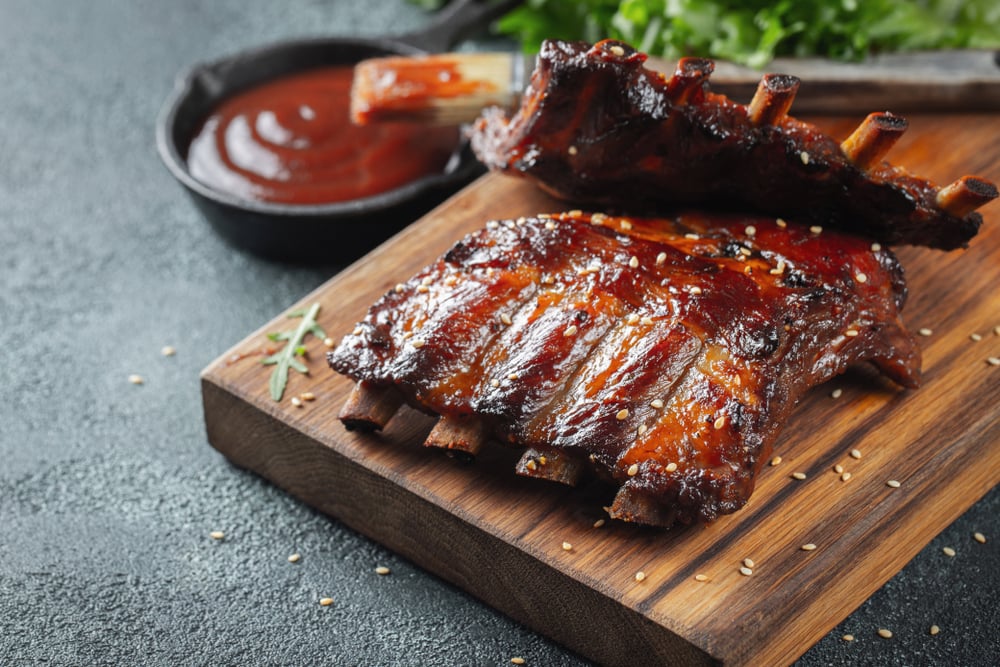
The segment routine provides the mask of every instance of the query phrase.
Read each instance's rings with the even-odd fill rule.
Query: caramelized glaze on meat
[[[395,395],[418,409],[443,417],[428,443],[449,447],[487,437],[527,449],[518,471],[572,483],[587,469],[621,486],[611,511],[617,518],[659,525],[713,519],[743,506],[786,418],[804,392],[860,361],[871,361],[895,382],[911,388],[919,382],[919,350],[898,316],[906,295],[901,268],[892,254],[861,239],[766,218],[692,213],[669,219],[629,219],[576,212],[492,223],[463,239],[434,264],[384,295],[328,358],[333,369],[352,378],[369,394]],[[365,425],[353,417],[346,424]]]
[[[766,75],[749,107],[707,90],[713,62],[699,59],[681,59],[672,77],[644,68],[645,56],[623,43],[607,40],[592,47],[584,43],[546,42],[520,109],[510,119],[501,109],[488,109],[475,125],[471,141],[476,154],[489,168],[530,177],[552,194],[576,205],[586,204],[630,214],[655,213],[665,205],[698,204],[778,215],[854,231],[885,243],[925,245],[946,250],[964,246],[977,232],[983,218],[973,210],[997,196],[995,185],[968,175],[943,190],[881,159],[906,128],[906,120],[888,113],[874,114],[842,144],[786,114],[800,82],[792,76]]]

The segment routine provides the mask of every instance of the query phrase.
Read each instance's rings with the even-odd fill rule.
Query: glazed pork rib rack
[[[661,526],[715,518],[743,506],[785,420],[804,392],[860,361],[871,361],[894,382],[910,388],[919,384],[919,349],[898,316],[906,296],[902,273],[893,253],[859,238],[766,218],[691,212],[667,219],[622,218],[577,212],[493,222],[463,239],[432,265],[385,294],[327,358],[332,368],[357,382],[340,418],[350,428],[381,429],[403,403],[440,417],[425,444],[473,455],[490,439],[524,449],[517,473],[573,484],[590,472],[619,486],[609,512],[614,518]]]
[[[633,215],[679,204],[720,205],[863,233],[883,243],[924,245],[944,249],[963,247],[976,234],[983,218],[974,210],[998,195],[994,184],[969,175],[942,189],[882,160],[907,127],[906,120],[888,113],[873,113],[850,137],[839,143],[811,125],[787,116],[800,82],[794,76],[765,75],[748,107],[707,90],[714,63],[703,59],[683,58],[671,77],[644,67],[646,56],[621,42],[606,40],[595,45],[551,41],[544,43],[520,109],[511,117],[497,107],[486,111],[476,123],[471,141],[478,158],[492,169],[528,177],[552,194],[577,206],[588,205]]]

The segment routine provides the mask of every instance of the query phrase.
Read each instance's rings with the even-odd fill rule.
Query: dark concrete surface
[[[154,148],[153,122],[178,70],[196,62],[286,36],[398,32],[423,24],[427,16],[401,1],[292,0],[133,1],[0,0],[0,461],[0,665],[334,664],[339,665],[502,665],[521,655],[532,665],[580,665],[586,662],[248,474],[230,466],[206,444],[197,373],[220,353],[333,274],[337,267],[307,268],[270,263],[234,251],[215,236],[162,166]],[[932,542],[906,569],[801,658],[801,665],[986,665],[999,663],[1000,493],[996,489]],[[875,636],[878,627],[892,628],[892,640]],[[392,568],[389,577],[373,574],[376,564]],[[126,381],[133,372],[146,378],[141,387]],[[176,357],[160,356],[163,345],[176,346]],[[985,545],[970,539],[976,529],[989,537]],[[325,595],[336,601],[326,609],[316,603]],[[212,530],[226,531],[222,542],[208,537]],[[295,566],[285,560],[294,551],[303,555]],[[952,559],[941,554],[947,544],[958,552]]]

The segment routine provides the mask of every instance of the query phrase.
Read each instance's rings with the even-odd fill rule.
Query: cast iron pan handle
[[[523,0],[453,0],[437,14],[431,24],[416,32],[401,35],[393,39],[429,52],[440,52],[449,50],[465,38],[483,28],[521,3]]]

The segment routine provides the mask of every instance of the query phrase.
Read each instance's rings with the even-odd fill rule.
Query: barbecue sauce
[[[352,125],[348,116],[353,66],[343,65],[315,69],[274,80],[225,99],[202,124],[188,148],[187,163],[193,177],[212,187],[247,200],[286,204],[316,205],[348,201],[383,193],[425,176],[443,172],[459,140],[456,127],[429,127],[407,124]]]

